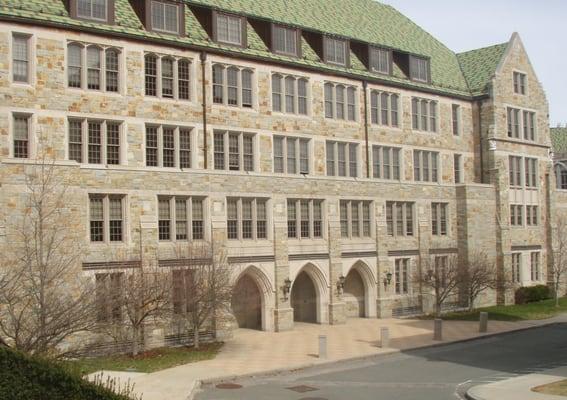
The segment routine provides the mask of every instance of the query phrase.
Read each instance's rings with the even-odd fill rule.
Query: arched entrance
[[[365,312],[366,308],[365,303],[365,288],[363,280],[356,268],[352,268],[346,278],[343,291],[343,298],[346,305],[346,311],[347,317],[365,317]]]
[[[304,270],[296,277],[291,290],[291,305],[294,311],[294,321],[302,322],[317,323],[317,295],[314,282],[309,275]]]
[[[231,304],[232,310],[238,324],[239,328],[262,330],[262,296],[257,284],[248,274],[244,274],[238,281],[234,288]]]

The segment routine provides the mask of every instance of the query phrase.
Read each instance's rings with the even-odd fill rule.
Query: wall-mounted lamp
[[[342,274],[338,279],[337,284],[337,292],[342,295],[344,287],[346,279]]]
[[[391,284],[392,278],[392,274],[390,271],[386,271],[384,276],[383,283],[385,288]]]
[[[291,288],[292,282],[289,278],[287,278],[284,280],[284,284],[282,288],[284,296],[284,300],[286,300],[288,299]]]

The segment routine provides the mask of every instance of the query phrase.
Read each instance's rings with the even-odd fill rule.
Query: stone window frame
[[[413,55],[409,55],[409,76],[410,80],[423,83],[431,83],[431,71],[430,58]]]
[[[373,214],[372,210],[373,202],[370,200],[339,200],[339,207],[340,229],[342,239],[351,239],[372,238],[372,228]],[[352,212],[356,209],[356,213]]]
[[[230,241],[260,241],[271,240],[271,233],[269,228],[271,224],[271,202],[269,198],[263,197],[234,197],[230,196],[226,198],[227,239]],[[251,202],[251,217],[245,221],[250,221],[251,237],[244,237],[244,226],[243,205],[244,201]],[[229,203],[233,203],[236,202],[236,219],[230,218],[229,211]],[[265,212],[264,219],[258,219],[258,204],[259,202],[264,204],[264,208]],[[236,228],[236,237],[231,237],[231,222],[235,223],[234,228]],[[259,236],[259,223],[264,223],[264,234]]]
[[[326,235],[325,230],[325,202],[323,199],[305,198],[288,198],[286,204],[287,232],[287,238],[290,240],[318,240],[325,239]],[[307,203],[308,212],[307,219],[303,216],[304,203]],[[317,219],[317,209],[320,213]],[[294,215],[291,214],[292,206]]]
[[[464,172],[463,155],[458,153],[454,153],[453,158],[453,164],[454,180],[455,184],[460,184],[464,183]]]
[[[272,112],[276,114],[289,115],[293,115],[301,117],[308,117],[311,113],[311,104],[310,106],[311,90],[309,79],[303,76],[299,76],[280,72],[272,72],[270,76],[271,108]],[[305,86],[305,95],[299,96],[300,82]],[[291,97],[293,99],[292,110],[288,112],[288,104],[287,99]],[[287,82],[291,82],[293,79],[293,93],[289,94]],[[279,81],[279,91],[276,91],[275,84],[277,78]],[[278,98],[279,108],[276,107],[276,98]]]
[[[524,205],[522,204],[510,204],[510,226],[513,227],[520,228],[524,227],[525,220],[524,211]]]
[[[256,96],[256,71],[252,68],[218,62],[214,62],[211,66],[211,76],[212,104],[215,106],[224,106],[232,108],[255,109],[257,101]],[[237,70],[237,80],[236,85],[229,85],[228,79],[229,71]],[[236,89],[236,103],[229,102],[229,89]],[[244,87],[244,73],[249,73],[250,79],[250,87]],[[222,78],[221,82],[215,81],[216,77],[215,70],[221,67]],[[222,92],[221,101],[217,101],[217,96],[215,93],[215,88],[221,88]],[[250,102],[244,102],[245,92],[249,92]]]
[[[543,282],[543,276],[541,266],[541,251],[532,251],[528,254],[530,254],[530,278],[532,282]]]
[[[157,206],[158,240],[161,243],[175,243],[180,242],[184,243],[191,242],[201,242],[207,240],[209,236],[206,222],[208,218],[207,199],[205,196],[182,195],[157,195]],[[161,214],[161,202],[168,202],[168,218],[164,218]],[[199,202],[201,207],[201,219],[194,219],[195,203]],[[179,210],[177,205],[181,203],[185,211],[185,219],[178,219]],[[168,222],[168,238],[162,237],[162,226],[165,230],[164,220]],[[178,224],[184,222],[186,225],[184,235],[179,234]]]
[[[413,131],[433,133],[437,133],[439,130],[439,101],[435,100],[422,98],[413,96],[411,102],[412,126]]]
[[[440,171],[442,171],[441,166],[441,153],[436,151],[415,149],[413,151],[413,165],[414,175],[413,173],[414,182],[439,183],[441,177]]]
[[[273,138],[273,172],[277,174],[284,174],[307,175],[311,174],[311,163],[312,159],[311,152],[311,140],[312,139],[294,136],[274,135]],[[289,141],[295,141],[294,146],[294,156],[289,158]],[[281,141],[281,155],[276,154],[276,141]],[[294,160],[295,172],[289,172],[289,164],[292,159]],[[304,156],[304,152],[302,150],[302,145],[307,145],[306,159]],[[281,171],[277,166],[276,159],[281,159]]]
[[[9,69],[10,82],[15,85],[33,86],[35,82],[35,64],[36,66],[35,57],[35,37],[33,34],[19,31],[13,31],[11,34],[9,47],[10,61],[10,71]],[[23,39],[26,41],[27,51],[26,60],[16,60],[15,49],[15,42],[16,38]],[[27,78],[25,81],[15,80],[15,67],[16,61],[26,62],[26,72]]]
[[[539,159],[534,157],[528,157],[512,155],[509,155],[509,187],[518,189],[523,188],[533,190],[537,190],[539,187]]]
[[[174,169],[184,170],[196,168],[196,132],[194,127],[170,124],[146,123],[144,126],[144,166],[147,168],[165,168],[169,170]],[[173,129],[173,147],[165,147],[164,140],[164,129]],[[156,128],[157,139],[155,145],[149,146],[148,128]],[[188,132],[189,138],[188,143],[189,149],[181,149],[181,131]],[[150,158],[147,153],[149,149],[155,150],[156,154],[156,161],[157,165],[148,165]],[[170,154],[173,149],[173,166],[165,166],[164,162],[166,151]],[[189,153],[188,161],[190,165],[186,166],[182,165],[182,152]]]
[[[413,289],[411,284],[412,280],[411,278],[412,274],[412,258],[406,257],[400,257],[393,260],[394,265],[393,269],[394,293],[399,296],[411,296],[413,293]]]
[[[403,201],[386,201],[385,208],[385,212],[387,232],[386,231],[387,236],[394,237],[415,237],[415,225],[416,221],[415,208],[415,202]],[[401,211],[400,219],[398,215]]]
[[[129,208],[127,195],[118,193],[98,192],[90,192],[87,197],[87,207],[88,213],[87,217],[89,222],[87,226],[87,232],[88,242],[92,245],[122,245],[128,242],[129,234],[128,236],[129,229],[128,216],[127,212]],[[110,216],[110,199],[115,200],[119,199],[121,203],[121,220],[115,219],[111,221]],[[93,220],[92,215],[92,199],[102,199],[102,210],[103,214],[102,219]],[[111,240],[111,222],[113,221],[120,221],[121,225],[120,240]],[[102,223],[102,240],[93,240],[93,227],[92,223],[98,221]]]
[[[462,133],[462,109],[461,105],[453,103],[451,106],[452,124],[452,132],[454,136],[460,136]]]
[[[385,48],[371,45],[369,45],[369,60],[368,58],[369,68],[370,72],[383,75],[391,75],[393,68],[393,50]],[[380,58],[380,54],[387,54],[387,70],[382,70],[379,68],[373,68],[376,64],[380,65],[381,64],[376,62],[376,58]]]
[[[323,44],[322,48],[323,54],[323,59],[326,63],[342,67],[348,68],[350,65],[350,42],[348,39],[339,37],[324,35],[323,38]],[[344,55],[344,63],[337,59],[338,55],[337,52],[339,43],[343,45]],[[331,46],[332,48],[332,54],[331,51]]]
[[[224,12],[213,10],[212,17],[213,25],[212,31],[213,41],[226,45],[239,47],[246,48],[248,43],[247,36],[247,20],[245,16],[237,15],[232,13]],[[238,19],[240,24],[240,41],[237,42],[228,40],[221,40],[219,37],[219,17],[227,18],[227,24],[230,19]]]
[[[375,179],[381,179],[391,181],[403,181],[403,148],[394,146],[388,146],[378,145],[374,144],[371,149],[372,163],[372,177]],[[384,155],[386,150],[388,153],[388,164],[385,163],[385,159]],[[387,167],[388,174],[385,173]],[[395,162],[397,157],[397,165]]]
[[[326,81],[324,84],[324,113],[326,119],[346,121],[349,122],[356,122],[359,120],[358,111],[358,91],[356,86],[342,83]],[[339,95],[339,90],[342,90],[342,96]],[[341,101],[338,100],[342,97]]]
[[[124,154],[125,132],[124,122],[120,120],[116,120],[96,118],[90,118],[79,116],[69,116],[66,121],[67,129],[66,141],[67,145],[66,150],[66,159],[82,164],[95,165],[102,165],[106,166],[113,165],[123,165],[125,158]],[[91,144],[89,138],[89,123],[96,122],[101,123],[100,140],[98,144],[100,148],[100,163],[89,163],[89,147]],[[118,137],[119,141],[118,145],[113,144],[109,144],[108,137],[108,124],[115,124],[119,126]],[[71,141],[71,127],[73,122],[81,122],[81,142]],[[108,162],[109,158],[109,150],[114,147],[118,147],[118,163]],[[81,145],[81,161],[71,158],[72,153],[71,146]],[[93,145],[97,145],[95,142]]]
[[[145,53],[143,58],[144,70],[144,96],[150,98],[156,98],[164,100],[182,101],[189,102],[193,101],[194,91],[194,66],[193,59],[188,57],[173,55],[167,55],[151,51]],[[164,77],[163,72],[163,60],[172,61],[173,77]],[[172,83],[172,96],[164,95],[164,79],[169,79]],[[187,63],[187,73],[188,75],[186,79],[180,78],[180,63]],[[149,59],[155,59],[155,75],[149,74]],[[181,96],[181,86],[185,81],[187,95]],[[151,80],[153,83],[154,89],[149,89]],[[151,93],[155,90],[155,94]]]
[[[35,145],[33,131],[34,133],[34,115],[26,112],[12,112],[10,117],[11,133],[9,152],[10,157],[16,159],[29,159],[35,157]],[[25,119],[27,123],[26,127],[27,131],[26,139],[16,137],[16,119]],[[25,142],[25,154],[19,154],[19,150],[16,150],[18,143],[16,142]]]
[[[66,52],[66,88],[73,90],[80,90],[103,93],[110,95],[120,95],[124,93],[125,78],[126,74],[123,71],[124,60],[123,62],[124,52],[122,48],[110,45],[106,45],[83,42],[74,40],[67,41]],[[99,58],[100,64],[98,68],[89,68],[88,57],[88,53],[89,49],[97,49],[99,52]],[[89,70],[99,70],[99,88],[89,88]],[[81,52],[79,65],[71,65],[70,50],[71,47],[79,47]],[[117,54],[117,69],[107,70],[107,53],[113,52]],[[78,87],[71,84],[71,68],[80,69],[80,82]],[[110,90],[108,84],[110,74],[116,74],[117,83],[116,90]]]
[[[538,112],[534,110],[518,108],[517,107],[507,106],[506,109],[506,115],[507,137],[511,139],[533,142],[537,142],[538,136],[537,122],[538,120]]]
[[[529,227],[535,227],[539,225],[539,206],[537,205],[529,204],[531,205],[526,205],[526,226]]]
[[[513,89],[514,93],[519,95],[526,96],[528,95],[528,75],[526,72],[518,70],[513,70],[512,73]]]
[[[98,324],[119,324],[123,322],[123,311],[118,297],[123,295],[122,287],[125,276],[125,272],[107,272],[103,273],[95,273],[95,299],[97,307],[96,318]]]
[[[346,141],[326,140],[325,142],[326,176],[330,177],[351,178],[358,178],[360,175],[361,160],[360,153],[360,148],[359,143]],[[344,160],[341,161],[341,153],[340,149],[344,145]],[[344,175],[342,174],[340,164],[344,164]],[[354,163],[351,159],[353,154],[355,155]],[[334,157],[330,158],[331,150]],[[355,172],[353,176],[353,166],[355,168]],[[332,169],[330,166],[332,163]]]
[[[214,129],[212,134],[213,152],[213,169],[217,171],[224,171],[236,173],[244,173],[255,172],[259,167],[258,134],[251,132],[240,131],[224,129]],[[238,136],[237,152],[231,151],[230,146],[231,137]],[[236,169],[231,167],[231,154],[238,154],[238,168]],[[245,138],[251,138],[251,146],[252,154],[245,153]],[[222,134],[222,142],[223,148],[222,152],[218,149],[217,144],[219,143],[218,139]],[[251,160],[252,168],[247,168],[245,164]],[[218,167],[222,159],[223,168]]]
[[[69,5],[70,17],[74,19],[87,21],[92,22],[102,23],[110,25],[114,25],[115,21],[115,0],[105,0],[106,4],[106,15],[104,19],[100,18],[95,18],[82,15],[79,15],[78,4],[78,0],[70,0]]]
[[[554,170],[556,181],[556,189],[559,190],[567,190],[567,168],[563,162],[556,162],[554,166]]]
[[[434,236],[441,236],[450,237],[450,216],[449,203],[445,202],[431,202],[431,234]]]
[[[387,126],[392,128],[401,129],[402,127],[402,122],[399,114],[404,111],[401,108],[401,95],[398,93],[386,91],[378,89],[372,89],[369,94],[370,114],[370,121],[372,125]],[[386,96],[387,97],[386,108],[383,101]],[[386,120],[384,123],[384,116],[386,116]],[[394,103],[397,107],[393,107]]]
[[[512,280],[513,283],[518,283],[518,284],[522,282],[522,273],[523,275],[522,266],[522,253],[520,252],[512,252],[511,255]]]
[[[285,55],[283,56],[301,57],[302,51],[301,47],[302,43],[302,36],[301,29],[283,24],[277,23],[271,23],[271,51],[276,54]],[[286,49],[285,50],[277,49],[276,46],[276,38],[278,30],[279,29],[284,32],[284,41]],[[295,37],[295,52],[287,51],[287,36],[293,34]]]

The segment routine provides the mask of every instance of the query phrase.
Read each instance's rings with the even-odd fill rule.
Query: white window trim
[[[9,81],[11,85],[24,86],[28,87],[35,86],[36,82],[36,59],[35,54],[36,42],[35,35],[29,32],[21,31],[11,31],[10,33],[8,46],[9,56]],[[14,81],[14,69],[13,46],[13,40],[14,36],[28,37],[28,82]]]

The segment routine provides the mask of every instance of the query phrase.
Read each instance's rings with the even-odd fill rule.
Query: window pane
[[[238,76],[239,72],[237,68],[231,67],[227,69],[227,94],[228,92],[227,100],[227,104],[229,105],[238,106]]]
[[[242,107],[252,108],[252,71],[248,70],[244,70],[241,72],[242,88]]]
[[[171,228],[170,199],[160,199],[158,202],[158,228],[159,240],[170,240],[171,236],[170,234]]]
[[[224,100],[223,82],[224,80],[224,67],[220,65],[213,65],[213,102],[219,104],[223,104]]]
[[[29,38],[25,36],[15,35],[13,37],[13,80],[16,82],[29,82],[29,74],[28,70],[29,62]]]
[[[122,232],[123,228],[122,223],[122,202],[121,198],[117,198],[109,197],[109,218],[110,216],[109,237],[110,241],[122,241]]]
[[[296,220],[297,216],[296,211],[296,201],[294,200],[288,200],[287,205],[287,210],[288,232],[288,237],[291,238],[296,238],[297,236],[297,231]]]
[[[283,150],[284,142],[284,137],[274,137],[274,172],[279,173],[284,173],[284,154]]]
[[[103,201],[103,197],[90,197],[90,235],[91,241],[95,242],[99,242],[104,240],[104,222]]]
[[[178,60],[178,95],[179,99],[188,100],[190,97],[190,62],[186,60]]]
[[[80,45],[72,44],[68,46],[68,87],[79,88],[82,86],[82,48]]]
[[[225,158],[224,141],[224,137],[225,137],[224,133],[216,133],[215,131],[214,138],[214,169],[221,170],[225,169]]]
[[[29,158],[29,116],[14,116],[14,158]]]
[[[102,163],[102,131],[101,133],[102,126],[101,122],[95,121],[88,121],[88,163],[94,164],[98,164]]]
[[[106,126],[107,140],[107,164],[116,165],[120,163],[120,124],[111,122],[107,122]]]
[[[101,49],[90,45],[87,49],[87,89],[99,90],[100,88]]]
[[[295,78],[291,77],[286,77],[285,82],[285,98],[286,110],[284,110],[288,113],[295,113]]]
[[[287,172],[291,174],[295,174],[296,172],[296,164],[297,160],[296,151],[296,147],[297,139],[291,138],[287,138]]]
[[[179,148],[180,168],[191,168],[192,165],[191,160],[191,131],[188,129],[179,129]]]
[[[174,72],[174,60],[167,58],[163,58],[161,63],[162,73],[162,96],[165,98],[173,98],[174,94],[173,84]]]
[[[158,131],[157,127],[153,126],[146,126],[146,166],[158,166]]]
[[[281,98],[282,90],[282,77],[279,75],[273,75],[272,78],[272,105],[273,111],[281,112],[282,110]]]
[[[145,55],[145,94],[148,96],[157,96],[157,57],[150,55]]]
[[[107,49],[105,53],[106,57],[106,90],[110,92],[118,92],[119,88],[119,63],[118,59],[119,55],[118,51],[111,49]]]
[[[254,155],[253,136],[249,135],[243,135],[243,167],[244,171],[254,171]]]
[[[174,144],[175,128],[171,127],[163,127],[162,130],[163,130],[162,143],[163,148],[162,161],[163,167],[167,167],[171,168],[175,167],[175,146]]]

